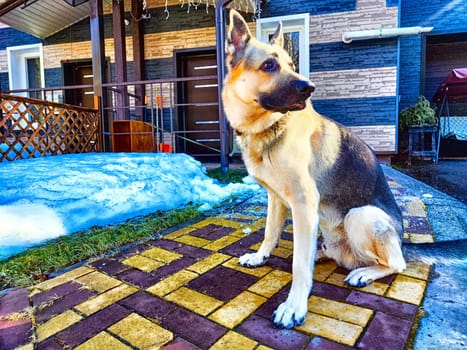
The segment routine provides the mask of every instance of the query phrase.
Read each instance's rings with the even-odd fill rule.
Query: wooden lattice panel
[[[0,93],[0,161],[24,159],[52,155],[75,153],[96,152],[101,150],[99,126],[99,114],[98,110],[34,99]]]

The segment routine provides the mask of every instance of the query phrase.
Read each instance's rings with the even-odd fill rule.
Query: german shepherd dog
[[[308,297],[311,291],[314,261],[327,258],[334,259],[338,265],[352,270],[344,281],[350,286],[363,287],[380,278],[404,270],[406,266],[401,249],[402,216],[375,155],[369,147],[346,128],[318,114],[313,108],[309,99],[315,87],[307,78],[296,73],[291,59],[283,48],[282,24],[280,24],[268,44],[262,43],[253,37],[244,19],[232,9],[226,41],[226,62],[228,67],[222,97],[226,115],[236,135],[247,170],[268,192],[268,207],[264,239],[257,253],[245,254],[239,258],[239,265],[256,267],[264,264],[278,243],[289,208],[291,209],[293,224],[293,279],[288,298],[274,311],[273,320],[275,325],[282,328],[290,328],[303,323],[307,312]],[[322,233],[323,246],[317,254],[318,225]]]

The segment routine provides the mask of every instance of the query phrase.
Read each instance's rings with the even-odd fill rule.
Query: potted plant
[[[402,110],[399,115],[399,128],[401,131],[401,136],[406,135],[408,136],[408,163],[411,164],[411,156],[431,157],[435,163],[437,159],[436,135],[438,127],[437,124],[436,109],[431,106],[429,101],[423,96],[419,96],[417,103]]]
[[[418,97],[417,103],[411,106],[404,109],[400,112],[399,119],[399,128],[402,130],[413,127],[436,127],[437,123],[436,110],[431,106],[429,101],[422,95]]]

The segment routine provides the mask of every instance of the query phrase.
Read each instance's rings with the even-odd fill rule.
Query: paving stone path
[[[280,243],[265,266],[251,270],[237,265],[238,257],[246,252],[257,250],[263,236],[266,212],[265,200],[245,202],[222,213],[180,226],[160,238],[147,241],[108,257],[88,262],[57,277],[27,288],[18,289],[0,297],[0,349],[171,349],[352,349],[405,349],[411,334],[415,329],[417,314],[422,302],[431,266],[411,261],[404,272],[381,279],[364,288],[352,288],[342,283],[348,271],[337,266],[331,261],[316,264],[312,294],[309,300],[309,312],[303,325],[290,330],[276,329],[271,322],[272,311],[286,298],[291,283],[292,241],[292,225],[289,219],[281,237]],[[405,240],[414,243],[430,242],[434,240],[421,199],[410,195],[410,191],[389,178],[391,187],[404,214]]]

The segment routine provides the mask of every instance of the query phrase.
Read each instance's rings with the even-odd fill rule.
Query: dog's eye
[[[279,69],[279,65],[277,61],[274,59],[269,59],[262,63],[262,64],[260,68],[262,71],[267,72],[273,72],[278,70]]]

